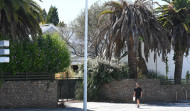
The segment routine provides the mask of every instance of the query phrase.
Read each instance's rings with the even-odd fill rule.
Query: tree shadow
[[[62,108],[48,109],[40,109],[36,108],[38,109],[34,108],[23,108],[25,109],[21,108],[9,109],[1,109],[0,107],[0,111],[83,111],[83,109],[79,108],[70,107],[68,108]],[[94,110],[86,110],[89,111],[96,111]]]
[[[167,102],[163,102],[161,103],[146,103],[145,105],[153,106],[157,106],[168,107],[190,107],[190,103],[174,102],[171,103]]]

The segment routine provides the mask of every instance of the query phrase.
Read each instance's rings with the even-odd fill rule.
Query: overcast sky
[[[85,0],[42,0],[43,2],[38,1],[40,0],[33,0],[35,1],[40,5],[42,9],[44,9],[44,7],[47,12],[48,12],[51,5],[52,5],[58,8],[58,12],[60,21],[63,21],[68,24],[69,23],[74,20],[77,16],[78,15],[81,13],[81,9],[82,11],[85,7]],[[89,8],[94,2],[99,1],[101,2],[99,3],[104,3],[106,1],[111,1],[109,0],[88,0],[89,4],[88,3]],[[164,3],[160,1],[162,0],[153,0],[159,2],[161,4],[162,4]],[[129,1],[134,1],[132,0],[126,0]],[[119,0],[115,0],[113,1],[117,1]]]

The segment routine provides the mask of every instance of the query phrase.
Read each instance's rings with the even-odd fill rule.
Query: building
[[[149,70],[151,70],[157,73],[158,74],[166,75],[168,76],[168,79],[174,79],[175,63],[173,59],[174,55],[174,51],[172,49],[171,52],[168,54],[167,55],[168,62],[167,63],[168,63],[168,67],[169,71],[167,75],[166,73],[166,64],[163,60],[162,62],[162,58],[160,54],[160,58],[157,54],[157,57],[155,61],[154,60],[154,52],[150,52],[149,55],[148,62],[146,62],[147,68]],[[184,54],[183,64],[182,75],[182,79],[186,79],[185,78],[187,71],[190,71],[190,54],[189,56],[185,56]],[[125,57],[121,60],[124,61],[126,61],[124,62],[128,61],[128,56]],[[142,52],[144,51],[143,47],[144,47],[142,43]],[[144,54],[142,54],[142,55],[145,59]]]
[[[59,30],[52,24],[43,24],[39,26],[41,27],[39,28],[43,29],[42,30],[43,35],[45,33],[52,33],[59,32]]]

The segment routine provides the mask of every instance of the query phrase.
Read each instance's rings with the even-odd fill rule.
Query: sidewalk
[[[190,111],[190,102],[182,103],[181,102],[175,103],[158,103],[146,104],[142,104],[140,108],[137,108],[135,104],[123,103],[112,103],[94,102],[88,102],[88,111]],[[82,108],[83,108],[83,104],[82,102],[78,103],[74,102],[67,102],[64,104],[68,107],[65,109],[60,109],[62,108],[54,109],[4,109],[0,109],[0,111],[83,111]]]
[[[140,111],[138,110],[143,111],[190,111],[190,103],[162,103],[142,104],[140,108],[138,108],[137,109],[136,104],[123,103],[102,103],[90,102],[89,101],[88,106],[89,111]],[[66,106],[70,108],[75,108],[73,107],[77,108],[82,109],[83,105],[83,103],[77,103],[65,102]]]

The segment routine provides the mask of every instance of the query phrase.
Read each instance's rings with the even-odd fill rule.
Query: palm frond
[[[168,4],[163,6],[162,5],[162,10],[158,10],[158,15],[159,13],[158,19],[163,25],[165,27],[171,32],[173,41],[172,41],[173,46],[175,49],[184,50],[189,50],[190,46],[189,42],[190,40],[190,21],[190,10],[189,12],[190,5],[190,1],[188,0],[178,0],[170,1],[168,0]]]
[[[113,13],[115,12],[111,10],[107,10],[102,12],[99,14],[99,16],[104,14],[108,14]]]
[[[148,4],[143,0],[137,0],[135,4],[131,4],[129,5],[123,1],[122,2],[119,6],[121,7],[122,4],[122,8],[117,8],[118,6],[112,5],[109,5],[112,12],[113,13],[109,15],[110,17],[107,21],[110,23],[103,32],[99,31],[104,29],[105,27],[104,26],[100,26],[98,35],[102,34],[101,37],[103,36],[107,40],[105,45],[104,46],[104,51],[107,58],[109,59],[113,56],[117,57],[115,58],[120,58],[123,54],[125,52],[129,49],[131,42],[134,43],[133,51],[138,55],[138,45],[140,41],[140,37],[143,37],[144,43],[144,51],[146,59],[147,60],[148,60],[148,56],[150,51],[154,51],[160,55],[161,52],[163,57],[163,59],[170,50],[170,43],[168,38],[169,34],[166,29],[162,27],[162,25],[158,22],[156,18],[152,13],[147,7]],[[114,2],[109,3],[113,4]]]
[[[6,0],[6,3],[4,0],[0,0],[0,3],[1,1],[3,5],[4,3],[3,8],[1,5],[1,11],[0,16],[1,14],[0,25],[0,35],[8,36],[13,40],[21,40],[30,39],[29,36],[31,35],[33,39],[38,35],[41,35],[41,29],[38,23],[36,18],[42,18],[40,12],[41,12],[41,8],[40,7],[37,3],[32,0]]]
[[[117,8],[119,8],[123,9],[124,8],[123,5],[118,2],[113,1],[105,3],[105,6],[109,6]]]

